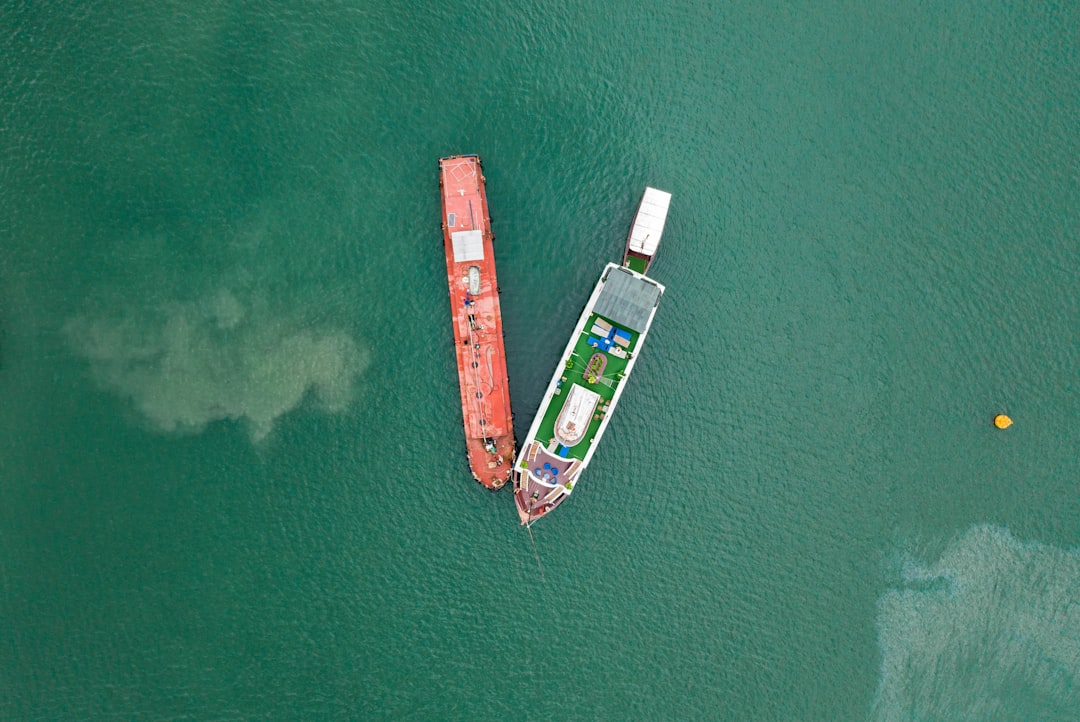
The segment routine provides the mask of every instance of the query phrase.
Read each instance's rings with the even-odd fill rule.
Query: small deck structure
[[[628,237],[622,265],[642,274],[647,272],[661,240],[671,200],[671,194],[648,186],[643,194]]]

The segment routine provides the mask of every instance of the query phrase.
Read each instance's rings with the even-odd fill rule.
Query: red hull
[[[439,162],[445,249],[464,427],[469,464],[474,477],[487,488],[498,489],[509,479],[515,453],[515,447],[495,264],[484,178],[478,155],[445,157]]]

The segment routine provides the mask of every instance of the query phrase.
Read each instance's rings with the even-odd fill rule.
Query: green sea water
[[[1074,3],[751,2],[493,3],[15,2],[0,7],[0,711],[2,719],[356,719],[1077,720],[1080,701],[1080,6]],[[534,527],[535,553],[508,493],[482,490],[466,471],[439,220],[438,156],[474,152],[483,156],[493,217],[516,431],[522,437],[602,264],[617,259],[644,186],[674,193],[666,234],[651,275],[668,287],[651,333],[604,441],[572,498]],[[1001,411],[1017,422],[1003,433],[989,423]]]

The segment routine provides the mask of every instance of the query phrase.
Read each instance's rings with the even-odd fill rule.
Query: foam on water
[[[1005,528],[976,525],[950,544],[937,561],[924,564],[907,557],[902,564],[900,586],[885,593],[878,602],[878,632],[882,655],[881,674],[873,715],[875,720],[926,719],[1074,719],[1080,702],[1080,551],[1018,540]]]
[[[341,412],[352,398],[354,378],[367,366],[367,353],[345,332],[331,328],[309,328],[300,317],[286,318],[271,312],[260,297],[242,301],[229,289],[221,287],[204,298],[187,301],[170,300],[149,309],[134,305],[108,316],[78,315],[70,319],[63,328],[74,349],[89,361],[94,378],[104,388],[130,398],[139,412],[161,431],[197,433],[212,421],[223,419],[247,420],[253,441],[266,437],[279,417],[299,405],[309,391],[313,391],[322,409]]]

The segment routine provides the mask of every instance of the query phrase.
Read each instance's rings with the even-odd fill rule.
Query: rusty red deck
[[[478,155],[464,155],[440,159],[440,170],[444,239],[462,410],[469,464],[475,478],[489,488],[498,489],[508,480],[514,458],[515,448],[493,245],[483,172]]]

